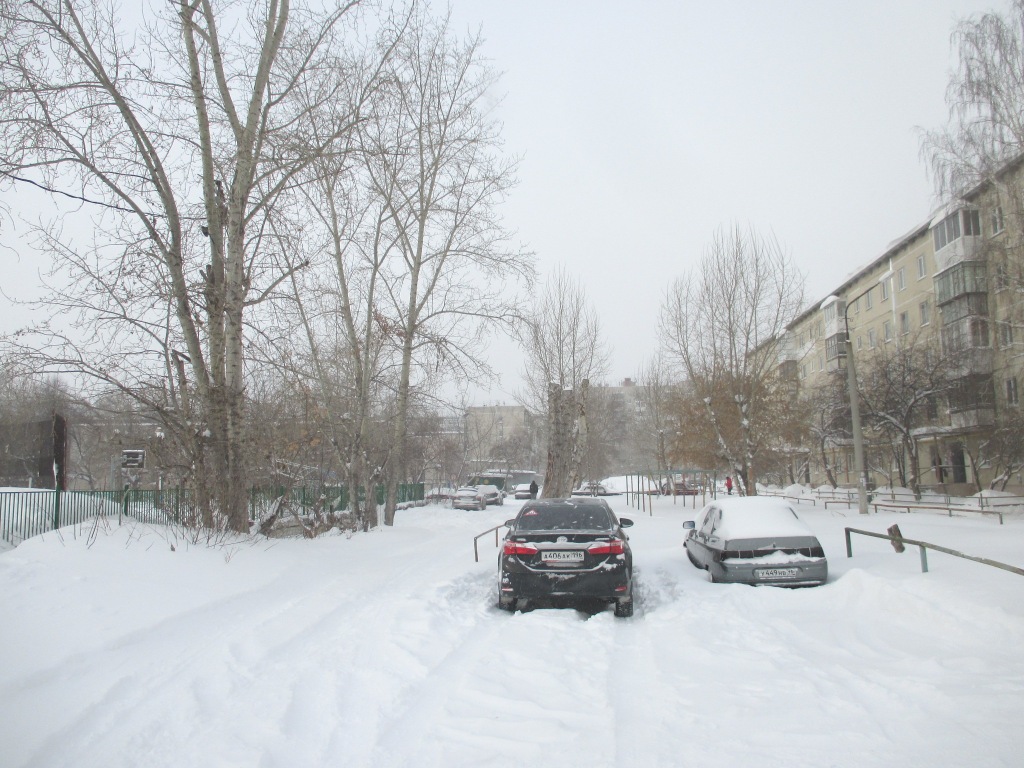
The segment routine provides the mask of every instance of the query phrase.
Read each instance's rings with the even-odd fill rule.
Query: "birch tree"
[[[660,317],[660,329],[669,354],[686,375],[688,392],[704,403],[705,427],[715,436],[721,456],[746,494],[756,494],[755,459],[771,435],[771,423],[778,417],[771,407],[778,391],[771,385],[778,362],[778,345],[788,323],[799,313],[803,303],[803,278],[774,238],[761,236],[753,230],[736,226],[718,231],[697,267],[673,283],[666,293]]]

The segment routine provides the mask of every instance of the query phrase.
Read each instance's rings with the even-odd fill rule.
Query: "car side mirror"
[[[619,523],[620,527],[626,528],[634,525],[634,521],[630,519],[626,518],[620,518]]]
[[[695,529],[695,522],[691,520],[692,521],[685,521],[683,524],[683,528],[686,529]]]
[[[503,524],[504,528],[505,527],[511,528],[514,524],[515,523],[515,519],[509,519],[511,520],[506,520]]]

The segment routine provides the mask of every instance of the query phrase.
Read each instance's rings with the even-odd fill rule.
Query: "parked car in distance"
[[[505,496],[504,492],[497,486],[489,484],[476,485],[477,490],[482,493],[487,504],[503,505]]]
[[[455,495],[458,489],[448,486],[437,486],[429,489],[425,492],[425,500],[430,501],[446,501],[451,500]]]
[[[514,493],[514,498],[517,500],[529,500],[531,496],[530,484],[526,483],[527,484],[519,484],[515,486]]]
[[[684,544],[688,557],[695,567],[708,570],[710,581],[783,586],[811,586],[823,584],[827,579],[828,570],[826,557],[819,541],[787,501],[763,497],[726,497],[707,504],[695,520],[684,523],[689,532]]]
[[[498,608],[513,611],[523,602],[538,601],[577,604],[587,600],[614,604],[615,616],[627,617],[633,614],[632,574],[632,555],[625,529],[634,523],[625,517],[618,520],[604,499],[575,497],[567,499],[532,500],[524,504],[517,517],[506,522],[508,528],[498,560]]]
[[[681,495],[698,495],[700,492],[698,488],[688,486],[684,481],[678,481],[673,484],[668,481],[664,481],[661,486],[661,495],[672,495],[673,493],[678,496]]]
[[[452,500],[452,509],[469,509],[484,510],[488,504],[482,492],[475,487],[469,486],[460,488],[457,490]]]
[[[603,484],[597,481],[588,481],[583,483],[576,489],[572,491],[572,496],[602,496],[611,495],[611,491]]]

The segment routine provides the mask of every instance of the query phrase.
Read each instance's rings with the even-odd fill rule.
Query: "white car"
[[[487,504],[503,505],[505,494],[498,486],[487,484],[476,485],[476,487],[483,495]]]
[[[707,505],[698,515],[696,520],[683,523],[689,533],[683,545],[693,566],[707,570],[710,581],[781,586],[809,586],[825,584],[828,574],[827,559],[820,543],[811,530],[798,516],[789,503],[775,498],[761,497],[731,497],[725,496]]]
[[[486,500],[482,492],[475,487],[467,486],[458,489],[455,494],[452,500],[452,509],[463,509],[482,510],[486,508],[487,504]]]
[[[517,500],[528,500],[532,498],[531,486],[528,483],[516,485],[514,491],[514,498]]]

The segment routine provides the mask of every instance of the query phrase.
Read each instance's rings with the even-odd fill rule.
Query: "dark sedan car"
[[[684,544],[688,557],[695,567],[706,569],[711,581],[784,586],[811,586],[826,583],[828,571],[827,561],[821,545],[811,530],[797,516],[791,505],[782,500],[763,497],[725,497],[709,504],[699,514],[696,521],[683,523],[689,532]]]
[[[507,522],[508,529],[499,558],[498,607],[514,612],[520,601],[541,600],[579,602],[596,600],[614,604],[615,616],[627,617],[633,614],[632,573],[632,555],[624,529],[634,524],[627,518],[617,519],[606,501],[601,498],[577,498],[533,500],[524,505],[516,518]]]

